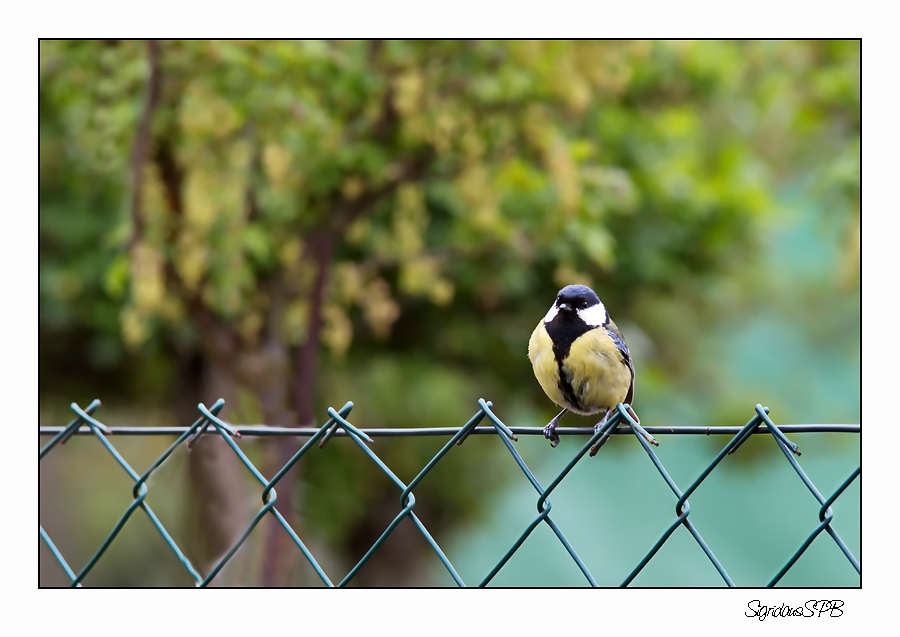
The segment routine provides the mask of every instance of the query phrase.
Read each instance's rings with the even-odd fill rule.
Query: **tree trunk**
[[[307,249],[306,258],[311,260],[316,270],[309,298],[310,309],[306,340],[297,350],[291,386],[293,407],[296,421],[291,424],[309,427],[316,424],[314,397],[322,321],[322,308],[336,239],[332,232],[323,231],[309,234],[306,241]],[[298,552],[285,531],[278,525],[271,525],[264,558],[262,585],[269,587],[283,587],[291,584],[291,572]],[[299,475],[299,467],[295,465],[281,479],[276,488],[278,496],[276,508],[295,531],[299,532],[299,520],[294,511],[295,483]],[[299,448],[298,439],[274,439],[265,474],[269,478],[285,465]],[[287,384],[281,384],[282,389],[287,389]]]
[[[189,504],[190,559],[205,578],[221,557],[234,543],[252,519],[243,473],[247,470],[225,441],[216,433],[202,435],[194,444],[188,455],[188,476],[191,489]],[[197,401],[209,406],[222,397],[226,404],[218,416],[226,420],[236,404],[239,384],[235,374],[237,368],[232,337],[220,328],[206,334],[203,363],[200,379],[201,393],[194,396],[194,412],[192,420],[199,416],[196,407]],[[222,572],[211,583],[221,583]]]

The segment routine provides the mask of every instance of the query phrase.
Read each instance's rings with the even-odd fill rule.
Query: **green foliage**
[[[260,278],[276,271],[303,297],[302,235],[345,204],[381,189],[418,158],[427,156],[423,172],[374,202],[366,216],[346,228],[327,320],[333,331],[347,330],[345,311],[358,306],[374,334],[385,335],[396,318],[397,293],[423,297],[444,306],[466,287],[477,297],[498,297],[497,303],[538,295],[544,305],[549,272],[557,285],[576,278],[595,282],[627,308],[637,293],[680,293],[683,279],[735,269],[753,249],[762,216],[771,208],[772,165],[795,165],[813,135],[844,152],[820,168],[830,184],[858,199],[858,43],[678,42],[351,42],[165,42],[161,58],[166,93],[153,121],[159,144],[166,144],[183,168],[183,208],[174,220],[159,161],[145,168],[143,265],[131,267],[132,285],[121,322],[125,341],[137,345],[166,323],[189,320],[173,291],[157,280],[171,263],[187,291],[198,290],[204,303],[239,325],[247,340],[257,338],[270,299],[259,293]],[[42,239],[65,233],[71,246],[86,238],[125,241],[128,212],[121,206],[128,152],[138,120],[147,65],[140,43],[52,42],[42,44],[42,190],[66,191],[68,223],[44,206]],[[47,299],[63,304],[44,314],[58,320],[77,291],[70,281],[103,280],[94,272],[47,275]],[[101,213],[118,216],[119,223],[71,211],[70,190],[59,177],[77,169],[72,177]],[[107,291],[113,297],[123,289],[123,263],[94,259],[109,268]],[[302,312],[285,325],[287,341],[302,338]],[[500,269],[478,267],[507,254],[513,263]],[[378,281],[396,268],[396,288],[388,291]],[[347,348],[347,336],[333,335],[332,349]],[[101,175],[112,177],[108,185],[85,186]],[[534,270],[530,281],[510,270]],[[251,190],[257,205],[246,205]]]
[[[152,65],[144,42],[51,41],[41,43],[40,120],[41,168],[40,281],[42,368],[85,359],[91,370],[149,363],[171,351],[209,352],[204,312],[224,324],[245,352],[273,342],[287,351],[310,339],[313,311],[321,309],[320,343],[331,353],[319,374],[319,410],[351,398],[371,424],[422,425],[418,407],[425,401],[434,425],[459,425],[471,415],[477,395],[546,406],[524,357],[528,335],[559,287],[574,282],[593,284],[626,332],[650,387],[702,380],[703,372],[690,355],[704,327],[743,308],[764,285],[753,265],[775,212],[775,196],[784,185],[801,183],[848,226],[846,281],[859,277],[859,42],[309,41],[294,42],[168,41],[159,44],[160,97],[152,112],[150,148],[136,167],[141,182],[138,208],[129,207],[130,154],[141,122]],[[316,480],[367,484],[348,460],[337,460]],[[328,248],[326,292],[316,298],[317,250]],[[367,515],[359,498],[322,517]],[[463,485],[446,484],[441,496],[452,507]],[[256,409],[244,396],[241,413]]]

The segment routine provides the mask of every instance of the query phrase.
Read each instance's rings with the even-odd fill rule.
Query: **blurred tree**
[[[142,388],[179,389],[186,403],[225,397],[233,420],[258,418],[269,424],[312,424],[326,397],[371,401],[367,425],[461,424],[473,409],[465,394],[515,395],[525,386],[539,405],[545,403],[524,359],[526,338],[558,287],[573,282],[592,283],[615,313],[642,327],[626,331],[643,361],[642,382],[697,372],[690,353],[696,330],[747,300],[746,289],[718,284],[748,268],[762,235],[773,189],[799,173],[842,184],[834,210],[859,224],[859,42],[659,42],[453,41],[221,42],[47,41],[41,44],[41,329],[52,345],[45,354],[61,374],[85,356],[98,369],[133,368]],[[312,491],[295,503],[293,476],[279,484],[278,509],[295,524],[294,504],[311,516],[336,520],[331,539],[339,555],[358,557],[380,535],[399,495],[388,485],[376,487],[356,456],[333,449],[327,465],[309,466],[309,483],[369,484],[342,506]],[[192,453],[192,472],[209,560],[226,548],[240,528],[243,495],[211,438]],[[433,507],[422,514],[441,529],[475,509],[459,495],[496,474],[483,455],[451,456],[440,467],[453,479],[429,486]],[[271,536],[262,582],[269,585],[288,582],[283,535]],[[361,571],[357,583],[379,583],[378,572],[404,571],[414,554],[384,550],[377,565]],[[283,465],[296,445],[273,445],[266,473]],[[378,451],[413,472],[425,463],[407,448],[405,458]],[[328,367],[318,361],[323,346],[331,354]]]

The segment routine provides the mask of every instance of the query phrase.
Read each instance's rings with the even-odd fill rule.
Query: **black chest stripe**
[[[557,358],[558,372],[558,387],[563,394],[568,403],[574,408],[579,411],[586,411],[574,390],[571,381],[571,373],[568,368],[564,368],[563,363]]]
[[[552,341],[554,355],[558,368],[558,387],[568,402],[577,410],[584,411],[584,406],[576,393],[572,384],[572,373],[564,366],[564,362],[569,355],[572,343],[579,337],[597,327],[590,327],[576,316],[560,312],[550,323],[544,325]]]

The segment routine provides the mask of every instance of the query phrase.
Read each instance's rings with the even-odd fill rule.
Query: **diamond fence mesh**
[[[689,517],[691,509],[688,499],[728,454],[737,450],[751,435],[771,435],[791,467],[820,506],[817,520],[810,520],[811,532],[770,581],[741,583],[750,586],[775,586],[824,530],[859,574],[861,564],[832,526],[832,505],[861,474],[859,466],[827,497],[818,490],[799,463],[800,449],[785,435],[791,433],[824,432],[859,434],[860,425],[775,425],[764,406],[756,405],[752,418],[743,427],[643,427],[631,419],[622,403],[597,433],[591,428],[558,428],[560,434],[589,435],[589,439],[548,485],[543,487],[516,449],[517,435],[543,435],[540,427],[508,427],[492,410],[492,403],[480,398],[477,412],[461,428],[423,429],[359,429],[346,419],[354,406],[350,401],[338,410],[328,408],[329,419],[319,428],[234,427],[217,417],[225,402],[220,399],[213,406],[198,405],[200,417],[189,427],[150,428],[146,427],[110,428],[93,417],[101,403],[97,399],[83,409],[73,402],[71,408],[76,416],[66,427],[42,427],[39,434],[52,437],[39,452],[39,462],[73,435],[94,436],[133,481],[132,501],[94,554],[76,573],[41,524],[38,534],[74,586],[79,587],[138,509],[144,513],[197,586],[207,586],[230,560],[268,514],[281,525],[325,586],[347,586],[403,519],[410,519],[458,586],[487,586],[541,523],[548,526],[591,586],[598,586],[596,579],[551,517],[551,494],[586,454],[596,455],[611,435],[633,434],[647,453],[648,459],[675,496],[674,520],[620,585],[628,587],[679,527],[684,526],[718,572],[725,586],[735,586],[735,582]],[[480,582],[465,582],[432,535],[416,514],[414,488],[451,450],[472,435],[496,435],[536,492],[537,514],[507,551]],[[334,436],[348,436],[396,486],[401,510],[360,560],[342,578],[328,574],[298,534],[275,507],[278,482],[301,458],[326,444]],[[260,485],[261,505],[244,532],[204,577],[194,566],[153,511],[148,500],[148,479],[182,443],[190,446],[202,435],[220,436]],[[653,448],[658,444],[653,435],[692,435],[733,434],[730,440],[687,488],[682,490],[671,477]],[[419,435],[450,435],[450,439],[407,485],[371,449],[372,436],[415,436]],[[272,435],[308,437],[291,459],[271,478],[265,477],[234,440],[246,436],[268,436]],[[109,440],[113,436],[167,433],[178,437],[141,475],[136,472]]]

